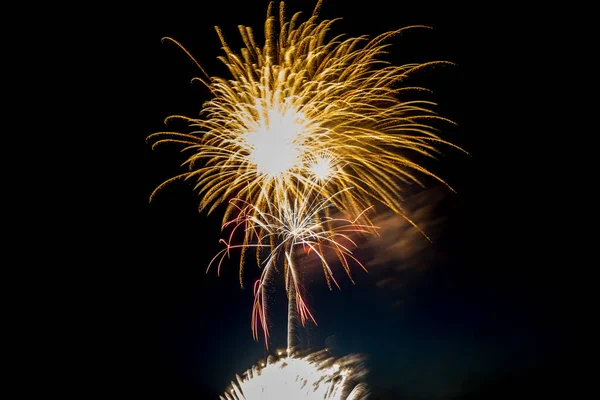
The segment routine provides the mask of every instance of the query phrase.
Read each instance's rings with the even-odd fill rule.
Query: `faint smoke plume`
[[[365,261],[365,265],[372,268],[384,266],[400,270],[409,269],[424,269],[429,265],[435,252],[435,243],[441,230],[445,217],[439,214],[439,206],[445,197],[444,190],[440,188],[434,188],[405,199],[405,217],[389,210],[379,213],[372,218],[374,225],[378,227],[379,236],[373,236],[359,246],[369,253],[369,259]],[[409,221],[410,219],[418,228],[412,225]]]
[[[392,300],[392,306],[400,306],[403,302],[402,298],[409,293],[421,276],[423,272],[433,265],[440,255],[436,241],[440,236],[445,218],[440,206],[447,197],[448,190],[440,187],[427,190],[405,199],[405,217],[388,210],[377,214],[372,218],[374,225],[378,226],[379,236],[372,236],[360,244],[360,257],[371,275],[375,278],[378,287],[400,296]],[[418,228],[409,223],[409,219],[415,224]]]
[[[350,238],[357,246],[344,242],[351,250],[353,254],[366,268],[378,287],[394,294],[393,305],[398,306],[402,304],[402,297],[409,294],[424,271],[434,264],[441,254],[436,241],[440,237],[445,219],[442,207],[449,192],[446,187],[435,187],[405,198],[403,216],[388,209],[368,214],[377,228],[378,235],[354,235]],[[308,280],[321,279],[323,271],[319,257],[307,249],[297,248],[297,253],[300,257],[304,279]],[[325,252],[324,256],[334,272],[336,279],[347,279],[339,261],[332,252]],[[350,261],[353,278],[359,279],[361,268],[355,262]],[[417,226],[410,224],[409,219]]]

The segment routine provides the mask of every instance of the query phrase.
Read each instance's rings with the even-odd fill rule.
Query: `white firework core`
[[[232,382],[231,388],[219,399],[224,400],[305,400],[309,399],[330,400],[366,400],[367,392],[364,386],[357,382],[365,372],[360,363],[360,359],[356,356],[348,356],[337,359],[329,355],[327,350],[303,356],[294,355],[277,358],[272,357],[266,362],[259,363],[244,373],[243,378],[237,375],[237,382]]]
[[[306,119],[302,114],[290,109],[283,112],[275,109],[271,109],[266,112],[267,116],[252,124],[252,129],[240,137],[240,144],[249,153],[248,157],[249,161],[256,165],[258,173],[270,178],[274,178],[298,168],[303,155],[302,136]]]

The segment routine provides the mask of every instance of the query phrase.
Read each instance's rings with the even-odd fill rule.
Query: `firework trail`
[[[267,362],[256,365],[244,373],[243,377],[237,376],[236,382],[232,382],[231,388],[219,399],[224,400],[279,400],[283,399],[292,400],[318,399],[323,400],[357,400],[366,399],[367,391],[365,387],[357,382],[365,372],[360,363],[360,359],[356,356],[348,356],[337,359],[331,356],[326,351],[322,351],[304,356],[286,355],[280,358],[271,356]]]
[[[328,261],[333,253],[340,262],[351,280],[351,263],[364,267],[352,254],[351,247],[355,247],[356,243],[351,236],[370,233],[372,226],[358,223],[362,213],[352,219],[328,216],[324,210],[329,207],[333,207],[335,197],[352,188],[348,188],[325,198],[321,193],[304,193],[300,196],[290,198],[285,194],[274,203],[266,202],[264,211],[252,204],[240,199],[234,199],[230,202],[236,209],[236,217],[224,224],[224,228],[230,228],[228,240],[220,240],[226,247],[214,257],[209,264],[208,268],[217,263],[217,274],[225,257],[230,255],[231,250],[255,248],[259,265],[263,264],[260,278],[255,282],[254,289],[255,298],[252,316],[253,337],[258,338],[259,324],[265,334],[265,343],[268,344],[268,330],[266,305],[267,287],[279,257],[283,259],[283,274],[285,278],[290,304],[294,303],[303,326],[309,318],[316,323],[305,302],[299,282],[299,267],[293,256],[299,248],[305,253],[314,254],[319,260],[330,288],[334,285],[340,288]],[[243,231],[243,236],[250,239],[241,244],[235,244],[235,238],[239,231]],[[268,253],[265,259],[260,258],[263,248]],[[290,342],[287,349],[292,347]],[[292,336],[290,331],[287,336]]]

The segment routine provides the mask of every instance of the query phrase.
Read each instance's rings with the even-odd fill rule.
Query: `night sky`
[[[416,75],[411,82],[434,90],[427,98],[440,104],[434,110],[459,124],[444,127],[442,137],[468,150],[469,156],[447,147],[440,159],[425,164],[455,188],[456,193],[430,180],[427,189],[407,187],[407,210],[434,238],[431,244],[397,219],[380,218],[387,223],[385,239],[367,242],[356,252],[369,266],[369,273],[354,268],[355,285],[338,272],[343,291],[328,291],[323,274],[307,271],[308,301],[320,326],[309,326],[305,332],[310,348],[330,347],[335,354],[359,353],[365,355],[373,399],[457,399],[502,398],[519,393],[533,395],[553,393],[545,384],[549,379],[556,385],[564,378],[565,306],[559,299],[559,278],[536,255],[539,250],[530,243],[536,232],[522,223],[523,210],[535,205],[520,191],[524,181],[511,179],[518,167],[507,161],[506,125],[494,110],[506,106],[501,95],[509,81],[500,79],[505,48],[483,16],[474,21],[470,15],[478,10],[435,8],[428,3],[398,5],[395,11],[379,0],[354,4],[339,0],[327,0],[321,10],[321,18],[344,18],[333,26],[333,34],[374,35],[408,25],[426,24],[434,30],[414,30],[392,40],[388,59],[396,64],[437,60],[450,60],[457,65],[434,68]],[[119,266],[107,302],[114,310],[110,329],[117,350],[116,369],[137,398],[216,399],[234,377],[265,356],[264,342],[253,341],[250,328],[252,297],[250,284],[258,269],[248,262],[244,290],[239,286],[237,257],[224,265],[220,278],[212,270],[205,274],[207,264],[219,249],[221,209],[209,216],[196,210],[199,199],[188,183],[176,183],[163,190],[150,205],[147,198],[157,185],[180,172],[183,157],[174,145],[152,151],[144,138],[154,132],[165,130],[163,119],[172,114],[197,116],[203,102],[209,99],[207,88],[189,81],[201,73],[183,51],[160,38],[168,35],[183,44],[211,75],[226,76],[227,70],[216,59],[222,52],[213,25],[220,25],[233,48],[241,47],[237,25],[252,26],[260,43],[268,1],[253,1],[234,6],[231,2],[214,2],[211,10],[157,4],[127,17],[133,26],[122,40],[129,56],[114,59],[126,86],[116,99],[127,104],[127,122],[116,128],[132,146],[128,158],[132,165],[124,195],[115,192],[112,202],[121,202],[127,223],[114,228]],[[271,306],[274,349],[285,347],[285,298],[281,287],[277,287]],[[288,16],[297,11],[312,12],[313,2],[288,1]]]

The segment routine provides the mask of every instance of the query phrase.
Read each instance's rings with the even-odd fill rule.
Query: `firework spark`
[[[269,4],[265,26],[265,44],[259,47],[251,28],[240,25],[239,30],[245,45],[238,54],[229,47],[220,29],[216,29],[225,54],[219,58],[231,74],[228,78],[209,76],[189,52],[174,39],[166,38],[181,47],[198,66],[205,76],[197,78],[212,92],[212,98],[204,104],[199,119],[175,115],[165,121],[180,119],[189,124],[191,132],[157,132],[148,137],[153,146],[169,143],[181,145],[189,155],[183,164],[187,171],[162,183],[150,196],[174,180],[191,180],[201,196],[199,209],[211,213],[221,204],[225,204],[224,225],[245,233],[239,245],[232,244],[233,235],[223,241],[227,247],[216,257],[228,255],[233,248],[240,248],[240,285],[246,250],[257,248],[257,260],[264,270],[255,285],[255,301],[252,324],[255,338],[259,321],[267,337],[264,289],[278,258],[283,260],[289,300],[294,301],[302,322],[312,318],[299,291],[294,248],[304,248],[319,256],[329,285],[337,284],[323,252],[326,248],[334,252],[349,275],[349,259],[358,262],[351,254],[349,231],[374,232],[375,228],[365,211],[378,202],[412,222],[402,210],[402,183],[422,184],[420,176],[429,176],[446,183],[414,160],[411,156],[437,157],[439,145],[455,146],[439,137],[433,123],[439,121],[452,122],[432,112],[433,102],[403,97],[426,89],[402,84],[413,72],[429,66],[449,63],[440,61],[393,66],[382,59],[387,50],[386,40],[406,29],[425,26],[407,27],[369,39],[365,36],[346,38],[341,36],[329,37],[330,28],[336,20],[318,21],[319,0],[313,14],[300,24],[300,12],[288,19],[281,1],[278,16],[274,16],[273,3]],[[330,204],[348,218],[337,220],[330,217]],[[269,255],[261,260],[261,249],[268,249]]]
[[[261,363],[251,368],[241,377],[237,376],[237,382],[232,382],[231,388],[219,399],[224,400],[279,400],[283,399],[294,400],[318,399],[323,400],[358,400],[365,399],[367,394],[366,388],[361,384],[356,382],[366,373],[360,364],[360,359],[355,356],[349,356],[339,359],[332,357],[326,351],[322,351],[304,356],[285,355],[280,358],[271,357],[266,363]]]
[[[297,249],[301,249],[306,253],[314,253],[319,259],[329,287],[333,284],[340,288],[327,259],[334,253],[348,275],[352,280],[351,263],[355,263],[364,269],[363,265],[352,254],[351,247],[357,246],[350,235],[370,233],[374,227],[357,222],[367,210],[352,219],[330,217],[324,210],[333,206],[335,198],[352,189],[348,188],[325,198],[321,192],[305,193],[290,199],[286,193],[277,198],[275,203],[267,202],[264,211],[242,199],[234,199],[230,202],[236,209],[236,217],[225,223],[224,228],[231,228],[228,240],[220,240],[226,247],[213,258],[209,264],[209,269],[218,260],[217,273],[219,273],[223,260],[234,249],[256,248],[258,262],[263,265],[260,278],[255,282],[254,289],[255,300],[253,310],[252,325],[254,337],[258,338],[259,324],[264,333],[266,345],[268,341],[268,330],[266,305],[267,287],[278,258],[283,257],[283,271],[289,296],[293,296],[302,325],[309,319],[316,323],[304,300],[299,283],[299,267],[293,258]],[[246,239],[240,244],[235,244],[235,238],[241,230]],[[267,250],[268,254],[264,260],[261,259],[261,250]]]
[[[169,183],[181,179],[195,181],[195,188],[203,196],[198,207],[211,213],[219,204],[226,203],[224,222],[237,208],[228,201],[234,196],[254,205],[256,212],[279,196],[300,196],[308,185],[322,187],[329,195],[348,187],[357,188],[336,197],[336,207],[349,215],[357,215],[374,202],[380,202],[402,215],[402,181],[421,184],[419,173],[441,179],[409,158],[410,154],[436,157],[439,144],[453,145],[440,138],[431,124],[433,120],[451,121],[433,114],[431,102],[413,99],[400,101],[398,94],[427,89],[403,86],[402,82],[413,72],[426,67],[447,62],[441,61],[393,66],[382,60],[388,46],[384,41],[410,27],[386,33],[369,40],[364,36],[354,38],[326,37],[335,20],[316,21],[321,0],[308,20],[299,24],[300,12],[287,21],[283,1],[280,5],[278,18],[273,15],[273,2],[269,6],[265,29],[265,45],[259,47],[251,28],[240,26],[239,30],[245,46],[238,54],[229,47],[218,26],[217,30],[225,55],[218,58],[229,68],[229,79],[208,76],[194,59],[206,77],[196,78],[208,87],[214,97],[204,104],[200,120],[176,115],[166,119],[182,119],[188,122],[192,133],[160,132],[148,136],[154,146],[165,143],[181,144],[190,155],[184,163],[189,170],[164,182],[151,195]],[[177,44],[193,59],[184,47],[172,38],[165,38]]]

